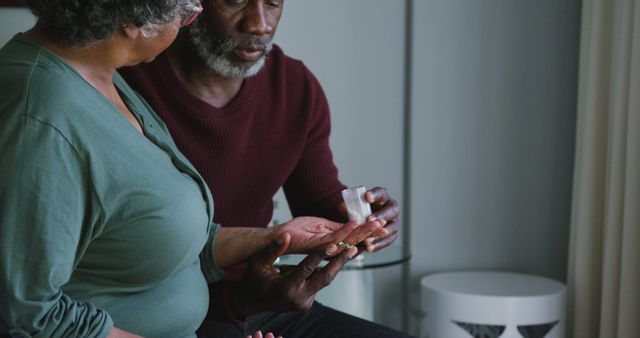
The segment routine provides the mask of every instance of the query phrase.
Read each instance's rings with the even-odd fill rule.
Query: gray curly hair
[[[25,0],[26,4],[44,27],[47,34],[53,39],[77,47],[82,47],[107,38],[117,31],[130,24],[141,28],[153,26],[171,22],[178,13],[179,5],[190,1],[186,0]]]

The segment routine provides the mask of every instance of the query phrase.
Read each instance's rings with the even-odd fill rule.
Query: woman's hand
[[[342,242],[355,246],[367,238],[374,237],[381,237],[387,235],[387,230],[383,228],[381,222],[377,220],[371,220],[366,223],[359,226],[354,222],[350,222],[343,224],[316,217],[298,217],[286,223],[278,225],[274,229],[274,238],[280,238],[286,231],[291,237],[291,243],[286,253],[306,253],[325,244],[332,243],[336,244]]]
[[[117,328],[113,327],[111,331],[108,333],[107,338],[142,338],[142,336],[136,335]]]
[[[214,256],[219,267],[225,268],[232,265],[243,262],[255,253],[264,248],[277,238],[281,238],[286,233],[290,234],[292,244],[285,253],[308,253],[323,245],[330,244],[340,244],[339,249],[342,250],[359,244],[368,238],[384,237],[388,235],[388,230],[383,228],[379,220],[371,220],[364,224],[358,226],[354,221],[343,224],[316,217],[299,217],[288,222],[272,228],[256,228],[222,227],[217,230],[214,244],[212,248]]]
[[[275,338],[275,336],[271,333],[267,333],[264,337],[261,331],[257,331],[253,336],[248,336],[245,338]],[[278,336],[278,338],[282,338],[282,336]]]

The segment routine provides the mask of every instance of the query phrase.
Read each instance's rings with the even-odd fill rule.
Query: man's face
[[[247,77],[255,75],[264,64],[266,56],[272,47],[272,39],[277,27],[280,17],[284,0],[203,0],[204,11],[197,21],[187,28],[189,36],[199,55],[213,71],[222,76],[230,78],[239,77]]]

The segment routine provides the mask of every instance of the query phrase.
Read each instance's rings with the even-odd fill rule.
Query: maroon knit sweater
[[[329,108],[323,91],[317,80],[302,62],[287,56],[275,45],[263,68],[257,75],[245,80],[238,95],[223,108],[215,108],[188,92],[172,70],[165,54],[161,54],[154,62],[121,70],[122,74],[132,87],[146,99],[165,122],[179,148],[202,174],[212,191],[215,203],[215,221],[223,226],[265,227],[271,219],[273,209],[272,198],[279,188],[283,187],[293,215],[314,215],[336,220],[341,219],[336,206],[341,200],[340,190],[344,187],[338,179],[338,175],[329,146],[330,122]]]

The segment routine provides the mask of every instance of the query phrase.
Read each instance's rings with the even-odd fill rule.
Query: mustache
[[[270,50],[272,43],[272,39],[269,37],[246,37],[248,38],[237,39],[227,38],[229,39],[220,40],[213,44],[215,47],[217,44],[217,54],[223,54],[231,52],[238,48],[253,48],[257,47],[266,50]]]
[[[265,48],[269,45],[271,44],[272,39],[270,38],[265,37],[261,38],[255,37],[257,38],[248,38],[240,40],[237,40],[237,46],[235,47],[243,48],[254,47],[259,46],[257,47]]]

